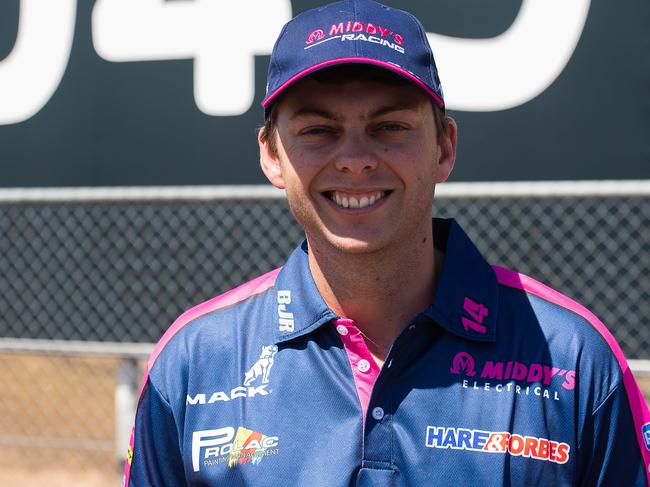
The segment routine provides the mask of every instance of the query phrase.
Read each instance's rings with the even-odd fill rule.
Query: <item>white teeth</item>
[[[361,196],[346,195],[346,193],[332,192],[330,198],[333,201],[339,206],[346,208],[364,208],[371,206],[384,197],[386,193],[382,191],[371,193]]]

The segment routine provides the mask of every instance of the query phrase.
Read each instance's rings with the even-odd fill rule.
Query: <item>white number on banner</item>
[[[539,95],[555,81],[569,61],[576,47],[585,24],[591,0],[523,0],[518,16],[508,30],[495,38],[485,39],[463,39],[427,33],[441,74],[442,86],[445,92],[445,100],[449,108],[466,111],[495,111],[508,109],[523,104]]]
[[[74,35],[76,12],[76,0],[21,0],[19,6],[19,18],[18,33],[14,47],[8,56],[0,62],[0,124],[13,124],[29,119],[44,107],[58,87],[68,62]]]
[[[163,0],[97,0],[92,14],[93,40],[97,53],[106,60],[118,62],[176,59],[194,59],[194,96],[199,109],[209,115],[231,116],[244,114],[252,105],[255,90],[254,55],[269,55],[274,42],[284,23],[291,18],[291,0],[199,0],[167,3]]]
[[[251,107],[255,93],[254,55],[268,55],[282,26],[291,16],[291,0],[96,0],[92,16],[92,32],[95,49],[102,58],[114,62],[189,59],[194,61],[194,93],[197,106],[207,115],[224,116],[242,115]],[[428,33],[441,74],[448,108],[466,111],[494,111],[507,109],[523,104],[537,96],[555,81],[565,67],[573,53],[583,30],[591,0],[523,0],[518,16],[506,32],[491,39],[464,39]],[[6,59],[0,61],[0,125],[23,122],[36,114],[49,100],[59,85],[69,59],[74,34],[77,0],[21,0],[18,33],[15,46]]]

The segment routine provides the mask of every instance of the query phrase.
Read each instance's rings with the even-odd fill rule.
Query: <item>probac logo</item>
[[[207,467],[225,463],[231,468],[237,465],[249,464],[256,465],[260,463],[264,457],[278,454],[279,437],[266,435],[240,426],[237,430],[236,436],[234,427],[226,427],[209,430],[194,431],[192,437],[192,464],[194,473],[200,471],[201,465]]]
[[[645,446],[648,451],[650,451],[650,422],[645,424],[642,427],[642,434]]]
[[[566,463],[570,457],[570,444],[533,436],[524,436],[507,432],[496,432],[448,427],[428,426],[426,432],[426,446],[432,448],[477,451],[485,453],[507,453],[514,456],[519,456],[561,464]]]
[[[323,43],[338,39],[340,42],[351,41],[361,41],[380,45],[396,51],[400,53],[405,53],[403,36],[390,29],[374,23],[348,20],[330,25],[328,36],[326,38],[324,29],[319,28],[315,29],[308,35],[305,49],[309,49]]]
[[[533,395],[549,399],[559,400],[558,390],[552,384],[559,385],[566,390],[574,390],[576,383],[576,374],[575,370],[562,369],[551,365],[536,363],[524,363],[517,361],[485,361],[481,367],[477,365],[476,361],[472,355],[466,352],[458,352],[452,360],[451,373],[455,375],[463,375],[477,380],[465,380],[461,382],[463,388],[478,390],[501,392],[506,391],[521,395]],[[479,369],[481,375],[476,377]],[[560,378],[562,382],[558,384]]]
[[[263,346],[259,358],[248,371],[244,374],[243,385],[234,388],[229,391],[215,391],[210,394],[200,393],[193,396],[188,394],[186,397],[186,405],[190,406],[200,404],[212,404],[219,401],[228,401],[239,398],[248,398],[258,396],[267,396],[270,392],[267,388],[269,381],[269,375],[274,362],[274,357],[279,349],[276,345]],[[261,379],[261,384],[254,386],[252,384]]]

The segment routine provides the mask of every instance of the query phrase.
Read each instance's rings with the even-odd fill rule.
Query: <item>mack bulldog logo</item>
[[[263,385],[269,383],[269,374],[273,364],[273,359],[278,350],[278,347],[274,345],[270,345],[262,347],[262,351],[260,357],[250,370],[245,373],[244,386],[250,386],[255,380],[261,376]]]
[[[276,345],[263,346],[259,359],[253,365],[244,375],[243,385],[233,388],[229,391],[216,391],[209,393],[199,393],[194,395],[186,394],[186,406],[210,404],[229,401],[240,398],[248,398],[258,396],[265,396],[272,392],[266,389],[269,382],[269,375],[274,362],[274,357],[279,349]],[[255,385],[253,384],[259,380],[262,384]]]

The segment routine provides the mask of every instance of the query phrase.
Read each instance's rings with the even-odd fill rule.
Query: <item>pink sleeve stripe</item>
[[[281,268],[278,268],[222,294],[189,309],[178,317],[167,330],[157,344],[149,358],[147,368],[147,377],[156,360],[163,349],[176,333],[189,323],[201,316],[230,306],[267,290],[273,286]]]
[[[497,266],[493,266],[499,283],[506,286],[523,290],[564,308],[577,314],[586,320],[598,331],[609,346],[617,360],[623,375],[623,381],[627,394],[635,426],[635,431],[641,452],[646,466],[650,466],[650,451],[646,448],[642,430],[644,424],[650,423],[650,413],[644,398],[637,384],[621,349],[615,338],[600,320],[589,310],[575,301],[547,286],[525,275]],[[646,475],[650,486],[650,471],[646,468]]]
[[[148,380],[151,370],[157,358],[166,345],[179,330],[197,318],[208,313],[230,306],[267,290],[273,286],[281,268],[278,268],[227,292],[189,309],[178,317],[167,330],[159,341],[148,359],[147,368],[140,386],[139,398],[141,397]],[[130,463],[127,459],[124,466],[123,487],[128,486],[130,477]],[[135,437],[135,423],[131,433],[129,448],[129,456],[133,452]]]

